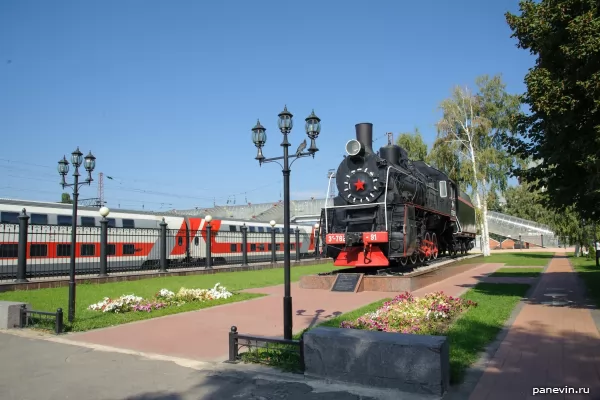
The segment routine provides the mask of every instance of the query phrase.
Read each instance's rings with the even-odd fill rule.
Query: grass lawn
[[[283,284],[283,268],[265,270],[232,272],[204,275],[194,275],[144,279],[136,281],[129,281],[100,284],[78,284],[76,291],[76,317],[72,326],[67,322],[68,299],[68,287],[0,293],[0,300],[9,301],[18,301],[30,303],[34,310],[45,311],[54,311],[58,308],[62,308],[64,313],[66,331],[81,331],[117,325],[129,322],[200,309],[213,306],[261,297],[261,294],[238,293],[234,292],[244,289],[262,287]],[[104,297],[117,298],[122,295],[132,294],[146,298],[151,298],[162,288],[177,292],[181,287],[207,289],[214,287],[215,283],[219,283],[235,295],[227,299],[221,299],[208,302],[190,302],[178,307],[170,307],[150,312],[130,312],[119,314],[88,310],[87,306],[101,301]],[[291,281],[298,281],[301,276],[329,271],[335,268],[332,263],[307,266],[296,266],[291,269]]]
[[[500,268],[495,272],[490,275],[490,277],[538,277],[544,269],[542,268]]]
[[[587,296],[594,300],[597,308],[600,308],[600,268],[596,267],[595,263],[595,259],[591,258],[589,260],[584,257],[575,257],[572,252],[569,256],[569,260],[573,266],[574,269],[579,275],[585,283],[587,292]]]
[[[493,253],[487,257],[477,257],[462,261],[465,263],[503,263],[509,266],[535,266],[542,267],[546,266],[554,255],[552,252],[545,252],[533,253],[525,252],[521,253],[515,252],[510,253]]]
[[[468,368],[479,358],[480,354],[497,336],[515,307],[531,286],[527,284],[502,284],[480,283],[460,297],[477,302],[478,306],[470,309],[458,318],[449,328],[446,334],[450,343],[450,382],[454,385],[461,383]],[[249,362],[264,362],[268,360],[270,364],[288,371],[299,370],[299,357],[289,353],[273,350],[256,352],[242,356],[243,360]],[[382,304],[391,299],[385,299],[333,318],[316,326],[338,327],[342,321],[353,320],[367,313],[377,310]],[[310,329],[310,328],[294,336],[298,340],[302,334]]]

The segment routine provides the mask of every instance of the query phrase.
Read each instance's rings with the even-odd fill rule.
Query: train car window
[[[194,239],[194,243],[197,247],[199,244],[199,239],[200,238],[196,237]]]
[[[178,238],[178,246],[182,246],[183,242],[183,239],[180,235]]]
[[[282,233],[282,229],[280,228],[275,228],[276,233]]]
[[[267,233],[271,233],[273,229],[271,227],[267,227],[266,230]]]
[[[439,181],[439,187],[440,197],[442,198],[446,198],[447,196],[447,185],[446,181]]]
[[[83,226],[90,227],[94,227],[96,226],[96,222],[94,217],[83,217],[82,215],[81,220],[81,225]]]
[[[264,244],[259,244],[259,251],[265,251],[265,247]]]
[[[250,251],[254,251],[252,252],[256,251],[256,244],[252,243],[250,246]]]
[[[268,251],[272,251],[272,245],[270,244],[268,244],[267,249],[268,247]]]
[[[93,244],[81,244],[80,247],[81,256],[94,256],[95,254],[95,245]]]
[[[0,244],[0,258],[17,258],[18,256],[18,244]]]
[[[255,226],[249,226],[249,230],[250,232],[254,232],[256,231]]]
[[[31,214],[30,224],[35,225],[47,225],[48,223],[48,215],[44,214]]]
[[[295,249],[295,244],[293,243],[290,244],[290,249],[293,250]]]
[[[237,244],[231,244],[230,247],[230,251],[233,252],[237,252]]]
[[[135,254],[135,245],[133,244],[123,244],[123,255],[131,255]]]
[[[15,212],[1,212],[0,215],[0,223],[13,224],[18,224],[19,222],[18,218],[19,214]]]
[[[116,220],[113,218],[108,218],[108,227],[111,228],[115,228],[116,226]]]
[[[135,228],[135,221],[131,219],[124,219],[122,220],[123,228]]]
[[[57,218],[57,224],[60,226],[71,226],[72,224],[72,216],[68,215],[58,215]]]
[[[112,256],[116,255],[116,245],[114,244],[108,244],[107,247],[107,255]]]
[[[71,245],[69,244],[57,244],[56,247],[56,253],[58,257],[65,257],[70,256],[71,250]]]
[[[264,233],[265,232],[264,227],[258,227],[258,232]]]
[[[281,245],[278,243],[276,243],[276,251],[281,251]]]
[[[33,257],[46,257],[48,252],[48,249],[46,244],[31,244],[30,247],[30,256]]]
[[[231,225],[230,224],[229,229],[232,232],[236,232],[236,230],[237,226],[235,225]]]

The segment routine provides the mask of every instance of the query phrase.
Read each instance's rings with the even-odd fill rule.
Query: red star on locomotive
[[[357,191],[360,190],[365,190],[364,185],[365,182],[364,182],[359,179],[354,183],[354,184]]]

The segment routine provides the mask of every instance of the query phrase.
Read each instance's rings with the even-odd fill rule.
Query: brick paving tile
[[[600,363],[600,335],[582,296],[579,279],[570,266],[564,253],[557,253],[541,278],[535,291],[522,308],[470,396],[470,400],[517,399],[539,398],[547,395],[541,394],[533,395],[533,388],[566,387],[590,389],[590,394],[569,394],[559,393],[548,395],[553,399],[600,399],[600,375],[597,370]],[[543,304],[553,299],[545,295],[551,292],[565,293],[570,305],[560,307]]]
[[[232,325],[237,326],[238,332],[262,336],[283,337],[283,285],[277,286],[244,290],[248,292],[261,293],[269,295],[261,298],[152,319],[80,333],[69,334],[68,338],[72,340],[144,352],[209,361],[224,361],[228,356],[228,333]],[[394,292],[375,292],[341,293],[324,290],[299,288],[298,283],[292,283],[291,288],[293,303],[293,322],[294,332],[299,332],[306,328],[343,313],[351,311],[376,301],[395,296]],[[412,292],[417,296],[421,296],[429,292],[442,290],[449,295],[458,296],[503,264],[480,264],[465,272]]]

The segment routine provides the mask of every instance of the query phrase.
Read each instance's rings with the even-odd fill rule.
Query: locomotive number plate
[[[387,243],[388,241],[388,232],[364,232],[363,235],[363,242],[366,243]]]
[[[345,235],[343,234],[327,234],[326,239],[326,243],[329,244],[345,244]]]

